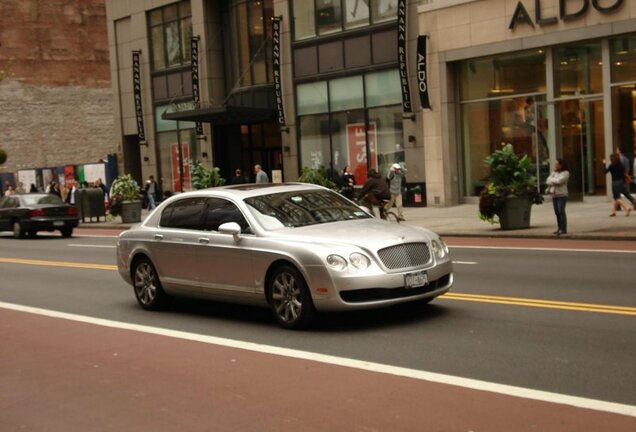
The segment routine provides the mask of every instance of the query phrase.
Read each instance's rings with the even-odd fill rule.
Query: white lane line
[[[468,265],[475,265],[479,264],[477,262],[469,261],[452,261],[453,264]]]
[[[312,361],[380,373],[439,383],[523,398],[573,406],[575,407],[636,417],[636,406],[591,399],[477,380],[364,361],[327,355],[316,353],[217,337],[115,321],[55,311],[8,303],[0,302],[0,308],[97,325],[111,328],[122,329],[204,343],[268,354]]]
[[[567,248],[555,248],[523,247],[511,247],[489,246],[457,246],[459,245],[451,246],[447,246],[451,249],[477,249],[500,250],[508,250],[531,251],[548,251],[571,252],[614,253],[619,253],[636,254],[636,250],[622,250],[618,249],[614,250],[598,249],[589,249]]]
[[[67,244],[67,246],[72,247],[76,247],[95,248],[114,248],[117,246],[113,245],[103,245],[83,244]]]

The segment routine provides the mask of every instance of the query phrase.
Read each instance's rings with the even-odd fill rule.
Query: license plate
[[[54,221],[53,224],[53,226],[64,226],[64,222],[62,221]]]
[[[405,285],[406,289],[419,287],[428,285],[429,283],[426,271],[418,271],[420,272],[409,273],[405,275]]]

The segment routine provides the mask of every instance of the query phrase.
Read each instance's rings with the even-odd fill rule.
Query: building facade
[[[113,129],[114,121],[113,117],[105,7],[104,0],[72,1],[53,0],[45,2],[33,0],[3,0],[0,4],[0,69],[6,72],[0,83],[0,146],[7,151],[8,159],[0,170],[3,179],[12,182],[23,181],[28,189],[31,182],[41,189],[59,173],[63,175],[64,169],[79,166],[98,164],[110,154],[115,154],[117,145]]]
[[[424,113],[424,142],[440,141],[450,164],[444,194],[454,203],[456,192],[459,199],[478,195],[488,173],[483,158],[504,143],[511,143],[518,154],[531,156],[540,185],[549,174],[557,157],[564,157],[571,174],[569,188],[572,199],[611,194],[603,160],[618,146],[633,160],[636,141],[636,0],[578,1],[552,0],[519,0],[502,2],[497,0],[428,0],[418,6],[419,30],[430,34],[431,48],[428,64],[433,81],[441,84],[433,89],[434,109]]]
[[[503,143],[512,143],[518,154],[531,156],[541,186],[557,157],[564,157],[570,166],[572,198],[609,194],[602,161],[618,144],[632,158],[634,141],[636,0],[529,1],[467,0],[262,0],[258,1],[172,0],[135,1],[107,0],[107,12],[117,134],[121,139],[126,171],[141,177],[156,175],[165,191],[189,190],[189,169],[193,160],[215,167],[229,180],[237,167],[253,182],[253,166],[260,163],[274,181],[295,181],[304,167],[325,169],[335,180],[347,165],[361,185],[369,168],[385,173],[395,161],[406,165],[408,184],[410,204],[453,205],[477,196],[488,174],[483,158]]]

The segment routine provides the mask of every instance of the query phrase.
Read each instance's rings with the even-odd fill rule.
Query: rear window
[[[28,194],[21,196],[24,205],[29,206],[46,204],[59,205],[64,204],[60,197],[56,195],[50,194]]]

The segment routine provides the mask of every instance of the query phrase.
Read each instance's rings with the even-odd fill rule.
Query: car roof
[[[252,197],[284,192],[314,190],[325,190],[326,188],[317,185],[305,183],[293,183],[273,183],[257,184],[253,183],[247,184],[242,184],[216,187],[187,192],[176,195],[177,197],[194,196],[233,196],[240,199],[244,199]]]

